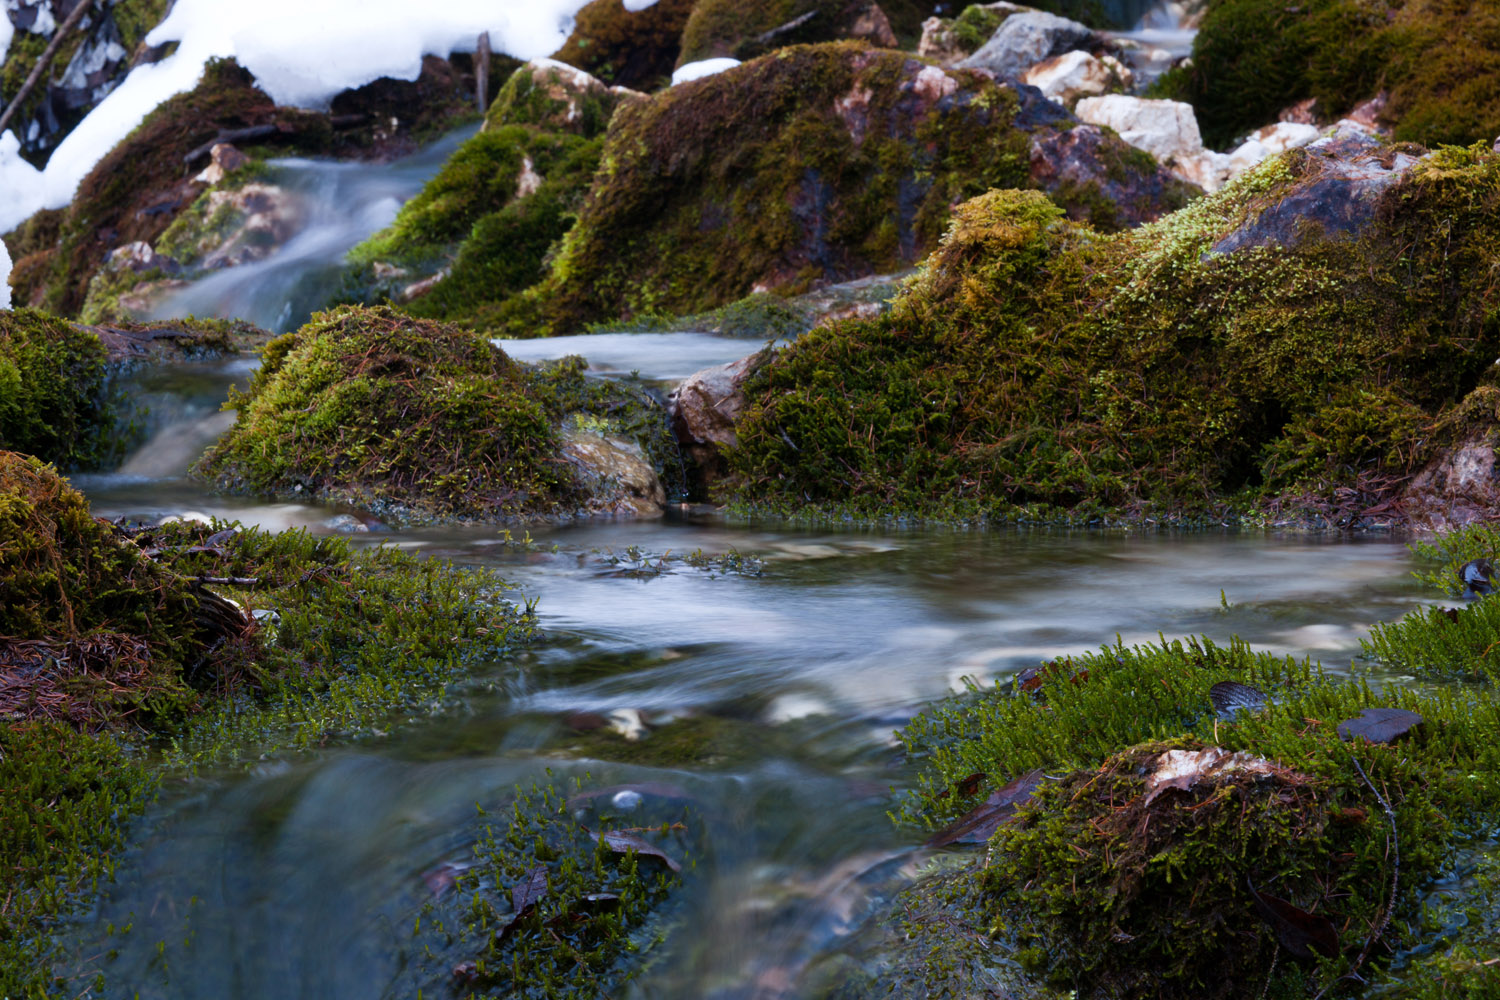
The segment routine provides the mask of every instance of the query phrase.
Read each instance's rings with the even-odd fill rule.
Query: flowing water
[[[735,522],[701,508],[677,508],[658,521],[603,520],[533,529],[533,546],[508,545],[497,527],[382,529],[358,536],[500,570],[536,600],[546,640],[511,661],[491,665],[438,717],[400,723],[380,738],[183,780],[167,789],[98,910],[76,930],[78,968],[108,972],[107,996],[212,999],[413,997],[422,985],[411,926],[428,892],[422,873],[464,857],[475,804],[496,805],[515,784],[573,775],[598,786],[652,780],[689,787],[710,821],[711,850],[699,861],[678,934],[631,995],[674,998],[799,996],[808,974],[858,932],[881,888],[911,874],[920,834],[892,827],[889,796],[913,780],[891,734],[924,705],[974,680],[988,682],[1060,653],[1200,632],[1348,667],[1370,622],[1394,619],[1421,601],[1404,546],[1394,539],[1235,533],[1166,534],[796,528]],[[151,518],[194,512],[325,532],[359,523],[331,508],[212,496],[183,475],[187,459],[224,426],[214,406],[250,369],[240,361],[139,374],[133,388],[158,414],[147,443],[118,473],[77,479],[101,515]],[[715,767],[655,769],[570,758],[569,713],[637,711],[653,722],[696,716],[722,728],[725,759]],[[608,367],[668,378],[675,342],[694,365],[710,359],[699,334],[641,336],[639,357],[630,356],[631,334],[600,339]],[[764,561],[760,575],[716,572],[657,557],[695,551],[752,555]]]

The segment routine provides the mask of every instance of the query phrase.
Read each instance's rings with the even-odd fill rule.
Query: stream
[[[185,472],[233,420],[218,408],[231,384],[246,384],[254,364],[234,360],[132,373],[128,391],[149,410],[145,444],[114,473],[73,477],[100,516],[154,520],[169,516],[214,516],[267,527],[349,532],[357,544],[393,544],[457,562],[495,568],[536,602],[544,639],[511,659],[480,667],[437,715],[393,719],[386,732],[358,742],[175,779],[143,821],[114,881],[67,936],[74,974],[106,973],[102,997],[196,1000],[365,1000],[450,995],[422,971],[412,924],[432,892],[424,875],[465,855],[476,805],[501,804],[514,786],[573,776],[593,786],[650,781],[689,787],[709,821],[709,848],[693,871],[674,935],[627,996],[772,1000],[802,996],[921,863],[921,833],[892,826],[890,797],[915,779],[892,734],[924,706],[972,681],[987,685],[1056,655],[1196,633],[1348,668],[1372,622],[1394,620],[1427,599],[1409,575],[1414,565],[1401,539],[1333,534],[1091,532],[860,527],[815,529],[734,520],[703,506],[672,507],[660,520],[597,520],[533,528],[525,546],[494,525],[394,530],[352,510],[215,495]],[[281,163],[324,212],[279,255],[226,271],[185,291],[166,312],[240,316],[274,329],[292,328],[329,294],[342,252],[388,220],[452,149],[451,140],[393,168]],[[661,385],[758,350],[761,343],[695,333],[614,334],[502,343],[522,361],[584,354],[595,378],[631,374]],[[723,741],[713,766],[657,769],[578,758],[566,719],[575,713],[618,714],[656,726],[687,717],[708,721]],[[663,558],[695,552],[755,556],[760,572],[727,572]],[[1136,37],[1177,50],[1183,33],[1149,14]]]

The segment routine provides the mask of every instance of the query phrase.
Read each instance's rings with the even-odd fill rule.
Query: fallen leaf
[[[547,895],[549,888],[548,871],[545,865],[536,865],[526,871],[521,881],[511,888],[511,899],[513,912],[509,920],[496,934],[496,940],[503,940],[536,904]]]
[[[1270,761],[1241,752],[1231,753],[1218,746],[1196,751],[1171,750],[1161,754],[1157,761],[1157,770],[1149,776],[1143,805],[1149,806],[1159,795],[1170,789],[1188,791],[1204,778],[1229,773],[1243,773],[1267,775],[1285,771]]]
[[[674,872],[682,872],[681,864],[660,849],[635,834],[619,831],[606,831],[601,834],[593,831],[587,831],[594,840],[604,843],[612,852],[626,854],[633,852],[639,855],[658,859],[662,861]]]
[[[1418,713],[1396,708],[1372,707],[1362,711],[1359,717],[1341,722],[1337,727],[1338,735],[1345,740],[1363,738],[1373,743],[1392,743],[1404,736],[1425,721]]]
[[[955,843],[976,844],[986,843],[999,827],[1013,816],[1020,804],[1026,801],[1039,788],[1044,777],[1043,771],[1039,769],[1027,773],[992,793],[984,803],[956,822],[933,836],[926,842],[929,847],[947,846]]]
[[[1315,951],[1327,958],[1336,958],[1339,953],[1339,943],[1336,928],[1327,918],[1310,913],[1280,898],[1259,892],[1247,879],[1247,884],[1259,916],[1275,933],[1282,946],[1297,957],[1312,958]]]
[[[975,795],[987,776],[984,772],[976,772],[962,778],[954,785],[961,795],[968,797]]]
[[[1267,700],[1265,693],[1252,686],[1234,681],[1221,681],[1211,687],[1209,693],[1210,699],[1220,715],[1231,718],[1239,711],[1258,712],[1266,706]]]

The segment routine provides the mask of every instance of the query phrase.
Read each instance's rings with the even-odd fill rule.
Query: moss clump
[[[958,698],[918,719],[902,734],[905,744],[924,764],[922,786],[902,808],[905,819],[933,823],[958,815],[971,805],[950,791],[966,776],[983,771],[997,786],[1038,767],[1052,776],[995,835],[982,881],[989,901],[987,918],[1030,970],[1082,996],[1251,996],[1270,980],[1271,995],[1292,995],[1325,986],[1363,961],[1424,943],[1411,927],[1427,886],[1446,871],[1453,850],[1490,829],[1500,814],[1500,778],[1494,768],[1500,707],[1489,693],[1386,691],[1377,694],[1359,682],[1325,675],[1316,665],[1195,639],[1126,648],[1123,644],[1049,664],[1033,681]],[[1272,969],[1273,933],[1258,918],[1245,882],[1331,920],[1341,937],[1337,953],[1317,964],[1284,960]],[[1270,777],[1226,772],[1146,801],[1147,781],[1165,751],[1195,751],[1209,745],[1275,764]],[[1335,727],[1375,704],[1418,711],[1425,723],[1397,746],[1342,741]],[[1213,715],[1209,686],[1228,679],[1255,685],[1270,696],[1267,708],[1225,721]],[[1400,855],[1400,876],[1393,889],[1392,821]],[[1371,786],[1382,789],[1395,817],[1390,822]]]
[[[561,460],[557,426],[567,414],[582,410],[633,430],[660,466],[665,419],[647,400],[620,385],[589,384],[575,366],[558,366],[540,371],[525,369],[482,338],[464,330],[405,317],[386,309],[342,309],[320,314],[303,329],[272,342],[247,392],[233,395],[227,405],[240,413],[234,428],[199,462],[198,471],[226,487],[263,493],[338,498],[363,505],[378,505],[392,516],[498,517],[568,513],[586,505],[588,498],[569,466]]]
[[[678,59],[682,32],[695,5],[694,0],[661,0],[643,11],[627,12],[621,0],[592,0],[576,14],[573,31],[553,58],[577,67],[607,83],[646,91],[667,85]]]
[[[946,78],[953,92],[938,100],[943,87],[926,65],[901,54],[846,43],[788,48],[722,74],[674,88],[643,104],[621,107],[612,124],[599,170],[576,224],[564,240],[547,281],[514,306],[516,335],[577,329],[590,321],[637,315],[704,311],[746,295],[758,284],[782,291],[801,291],[813,282],[900,270],[937,241],[952,201],[990,188],[1024,186],[1030,173],[1027,137],[1011,125],[1017,107],[1013,92],[966,71]],[[916,80],[926,69],[928,85]]]
[[[871,4],[858,0],[752,0],[748,3],[725,0],[698,0],[682,32],[680,65],[713,58],[728,57],[744,60],[759,56],[771,50],[791,45],[819,43],[859,37],[867,41],[876,41],[876,28],[868,14]]]
[[[666,936],[662,909],[684,887],[683,869],[702,832],[692,810],[681,803],[655,802],[630,815],[627,827],[620,817],[565,797],[557,788],[546,786],[523,789],[494,813],[479,809],[473,866],[458,877],[448,897],[427,906],[418,924],[416,942],[435,963],[431,984],[441,989],[455,982],[474,1000],[505,997],[554,998],[588,995],[614,995],[640,972],[643,957]]]
[[[1190,513],[1255,502],[1320,471],[1347,481],[1371,471],[1401,477],[1438,441],[1427,430],[1479,385],[1500,344],[1485,278],[1495,261],[1500,156],[1478,147],[1442,150],[1413,165],[1348,234],[1300,221],[1305,191],[1324,192],[1321,153],[1299,152],[1269,161],[1224,190],[1154,224],[1108,238],[1069,223],[1039,193],[993,192],[960,207],[943,245],[906,293],[879,319],[818,330],[777,354],[747,386],[748,405],[730,461],[743,499],[784,504],[823,503],[876,512],[1011,516],[1019,509]]]
[[[1253,0],[1211,0],[1195,43],[1191,69],[1176,73],[1163,84],[1166,91],[1194,104],[1206,142],[1221,147],[1246,130],[1274,120],[1279,110],[1306,98],[1316,98],[1323,114],[1336,117],[1385,88],[1390,94],[1383,115],[1394,124],[1397,139],[1427,143],[1464,143],[1493,139],[1500,127],[1500,5],[1493,0],[1453,3],[1437,0],[1406,2],[1379,0],[1316,0],[1291,7],[1278,7]]]
[[[0,449],[25,452],[68,469],[98,467],[118,458],[130,444],[131,435],[120,433],[120,402],[107,379],[105,349],[97,336],[33,310],[0,311]]]
[[[487,113],[484,131],[494,131],[517,125],[525,125],[546,132],[565,133],[590,138],[603,134],[620,102],[632,99],[641,100],[641,96],[620,87],[607,86],[597,79],[547,60],[523,65],[509,77]]]
[[[48,974],[54,955],[48,934],[56,919],[74,908],[78,900],[97,893],[99,883],[112,877],[116,853],[124,848],[126,825],[146,807],[153,795],[153,783],[139,762],[108,737],[84,735],[51,722],[18,723],[0,714],[0,864],[0,889],[7,903],[0,911],[0,995],[19,998],[55,996],[60,985]]]

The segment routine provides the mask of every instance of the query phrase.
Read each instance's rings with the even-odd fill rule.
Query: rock
[[[483,130],[494,131],[509,125],[527,125],[546,131],[570,133],[590,137],[603,132],[617,107],[624,102],[646,100],[645,95],[625,87],[611,86],[584,71],[566,63],[550,59],[535,59],[521,66],[508,79],[488,111]]]
[[[1278,121],[1300,124],[1317,125],[1323,120],[1320,107],[1316,98],[1307,98],[1282,110],[1278,115]]]
[[[149,244],[143,241],[136,241],[116,248],[110,253],[105,265],[107,270],[116,272],[123,271],[143,272],[155,269],[171,271],[178,270],[175,261],[157,254]]]
[[[219,184],[226,176],[249,162],[249,157],[232,145],[225,143],[218,143],[213,146],[210,154],[211,160],[210,165],[197,175],[193,180],[210,186]]]
[[[668,397],[668,412],[672,428],[685,457],[697,471],[701,485],[708,486],[724,474],[723,450],[736,444],[736,425],[745,405],[742,385],[768,358],[767,352],[762,351],[736,361],[702,370],[685,379]]]
[[[1321,137],[1321,131],[1312,125],[1283,122],[1279,122],[1259,130],[1228,155],[1226,162],[1227,170],[1224,182],[1254,166],[1270,155],[1310,144]]]
[[[420,298],[428,294],[441,282],[449,277],[451,272],[449,268],[444,268],[429,277],[405,286],[400,293],[400,301],[409,302]]]
[[[1082,123],[1071,128],[1035,132],[1031,144],[1031,177],[1077,219],[1089,221],[1097,228],[1111,230],[1131,227],[1152,221],[1186,203],[1195,194],[1189,182],[1155,165],[1148,167],[1126,163],[1118,140],[1099,126]],[[1113,216],[1105,217],[1106,208]]]
[[[1073,111],[1084,122],[1111,127],[1129,144],[1148,152],[1164,163],[1193,157],[1202,152],[1204,147],[1192,106],[1185,103],[1167,100],[1153,100],[1121,95],[1109,95],[1081,100]]]
[[[192,223],[178,223],[184,227],[164,234],[164,241],[177,235],[178,241],[171,248],[171,256],[186,266],[210,271],[263,260],[273,254],[304,226],[305,208],[300,198],[277,185],[251,181],[238,189],[212,189],[193,209]]]
[[[884,10],[875,0],[793,0],[771,3],[737,0],[699,0],[684,28],[678,66],[727,56],[745,61],[788,46],[843,40],[860,40],[879,47],[895,47],[898,39]]]
[[[562,457],[573,466],[590,493],[589,506],[594,511],[619,515],[647,517],[661,516],[667,496],[659,478],[638,444],[618,437],[607,437],[571,426],[562,432]]]
[[[1382,124],[1386,114],[1390,99],[1388,91],[1381,91],[1374,97],[1354,107],[1344,118],[1374,134],[1384,134],[1385,130]]]
[[[127,291],[119,294],[117,300],[120,313],[128,317],[145,317],[150,315],[162,304],[174,294],[190,286],[191,282],[180,279],[164,279],[138,283]]]
[[[1024,83],[1037,87],[1049,99],[1066,104],[1083,97],[1106,94],[1112,90],[1127,90],[1132,85],[1133,76],[1130,70],[1112,56],[1098,58],[1087,52],[1075,50],[1045,60],[1026,71],[1022,77]]]
[[[575,66],[610,84],[644,91],[655,90],[667,82],[678,59],[682,34],[694,5],[694,0],[659,0],[644,10],[627,10],[620,0],[592,0],[575,15],[573,30],[562,48],[552,55],[553,59]]]
[[[1016,78],[1036,64],[1074,49],[1088,48],[1096,43],[1095,32],[1083,24],[1042,11],[1027,11],[1007,17],[991,38],[973,54],[959,63],[960,67],[986,70],[1001,78]]]
[[[1002,0],[992,4],[974,4],[965,9],[961,25],[959,20],[935,16],[927,18],[922,24],[922,34],[918,44],[917,53],[919,57],[933,60],[945,66],[953,66],[979,48],[1007,17],[1033,9]],[[987,26],[984,37],[973,38],[976,23]]]

